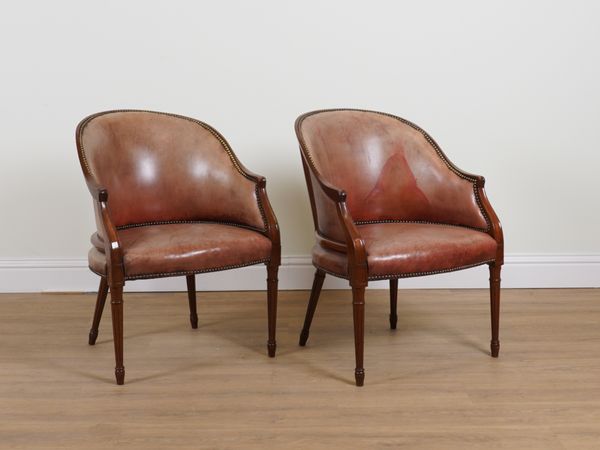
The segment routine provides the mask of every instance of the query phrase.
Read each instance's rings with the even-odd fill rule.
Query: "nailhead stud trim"
[[[395,223],[404,223],[427,224],[452,227],[461,228],[465,228],[470,229],[481,232],[485,232],[486,230],[480,228],[464,225],[443,223],[430,221],[412,220],[388,219],[381,220],[358,220],[354,222],[357,226],[364,225],[374,224]]]
[[[266,259],[257,260],[244,263],[223,266],[212,268],[189,271],[163,272],[155,273],[141,274],[125,276],[125,280],[131,280],[146,279],[188,275],[212,272],[220,271],[244,267],[263,263],[266,264],[271,260],[268,258]],[[100,276],[106,276],[106,274],[99,273],[89,266],[91,271]]]
[[[250,226],[236,223],[223,221],[195,220],[167,220],[165,221],[157,221],[138,223],[124,225],[116,227],[117,231],[125,230],[133,228],[138,228],[148,226],[160,225],[177,224],[215,224],[231,226],[246,229],[264,234],[265,230]]]
[[[445,269],[433,271],[420,272],[401,274],[378,275],[369,277],[369,280],[385,279],[398,278],[405,278],[421,276],[438,274],[452,272],[462,270],[479,266],[484,264],[488,264],[494,261],[494,259],[471,264],[449,269]]]
[[[415,277],[438,274],[452,272],[467,269],[494,262],[496,260],[492,259],[468,265],[448,269],[444,269],[432,271],[418,272],[399,274],[390,274],[369,276],[367,280],[373,281],[383,279],[394,279]],[[313,262],[313,264],[316,268],[325,272],[333,276],[349,280],[349,275],[343,275],[328,270],[318,265]]]

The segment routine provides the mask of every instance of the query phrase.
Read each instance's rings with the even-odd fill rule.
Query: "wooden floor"
[[[600,290],[503,290],[500,359],[488,357],[489,335],[488,293],[483,290],[400,291],[398,305],[399,319],[397,331],[388,330],[388,292],[367,291],[365,387],[355,388],[351,303],[349,291],[323,291],[307,347],[297,347],[308,292],[280,292],[277,358],[266,357],[266,300],[263,292],[199,293],[200,329],[189,328],[186,294],[130,294],[125,296],[125,387],[113,384],[113,348],[109,314],[105,315],[96,347],[86,345],[95,297],[87,294],[24,294],[0,296],[0,448],[121,449],[127,448],[264,449],[487,449],[600,449]]]

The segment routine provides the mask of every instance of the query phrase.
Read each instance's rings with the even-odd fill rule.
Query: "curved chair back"
[[[250,178],[224,138],[209,125],[191,118],[164,113],[131,110],[100,112],[84,119],[77,128],[76,137],[80,161],[89,186],[97,186],[107,190],[110,198],[110,213],[116,227],[121,228],[145,224],[198,221],[207,221],[237,224],[264,230],[265,224],[262,213],[257,206],[257,182]]]
[[[299,117],[296,123],[296,130],[305,162],[314,176],[327,184],[343,190],[347,193],[347,205],[350,213],[356,223],[395,221],[411,221],[457,224],[487,231],[489,226],[477,194],[477,177],[460,171],[445,156],[433,139],[419,127],[401,118],[378,112],[357,110],[324,110],[311,112]]]

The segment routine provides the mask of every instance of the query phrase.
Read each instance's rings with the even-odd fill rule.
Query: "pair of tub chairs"
[[[277,275],[281,251],[279,226],[267,196],[265,178],[246,170],[222,135],[206,123],[178,115],[147,111],[123,110],[98,113],[84,119],[77,128],[76,139],[81,166],[93,199],[97,228],[89,255],[89,268],[101,278],[88,344],[94,345],[107,294],[110,290],[117,384],[124,384],[123,343],[123,286],[129,280],[176,276],[186,276],[192,329],[197,327],[195,274],[263,264],[267,267],[268,355],[274,358],[276,350]],[[465,173],[452,164],[429,135],[413,123],[385,113],[347,109],[313,111],[299,117],[295,124],[314,220],[316,244],[311,252],[316,271],[299,345],[305,346],[326,273],[349,280],[352,291],[357,386],[363,386],[365,372],[363,368],[365,289],[370,280],[390,279],[390,327],[396,328],[398,278],[449,272],[488,263],[490,270],[491,326],[491,356],[498,357],[500,272],[503,261],[503,238],[501,226],[484,192],[484,177]]]

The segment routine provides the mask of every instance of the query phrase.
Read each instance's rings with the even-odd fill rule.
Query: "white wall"
[[[0,13],[0,199],[0,270],[5,285],[41,258],[49,264],[83,265],[93,224],[91,204],[76,157],[73,132],[78,121],[89,113],[112,108],[140,108],[175,112],[200,118],[223,132],[246,167],[267,177],[270,197],[281,224],[285,256],[308,256],[312,240],[312,224],[293,126],[294,117],[310,109],[345,106],[383,110],[406,117],[428,130],[460,168],[487,176],[487,192],[504,225],[507,255],[528,255],[541,261],[548,255],[591,261],[585,268],[600,274],[600,214],[597,178],[600,167],[600,26],[600,3],[593,1],[451,1],[240,1],[40,1],[3,2]],[[74,288],[67,275],[63,285],[38,288]],[[557,282],[549,275],[547,286]]]

